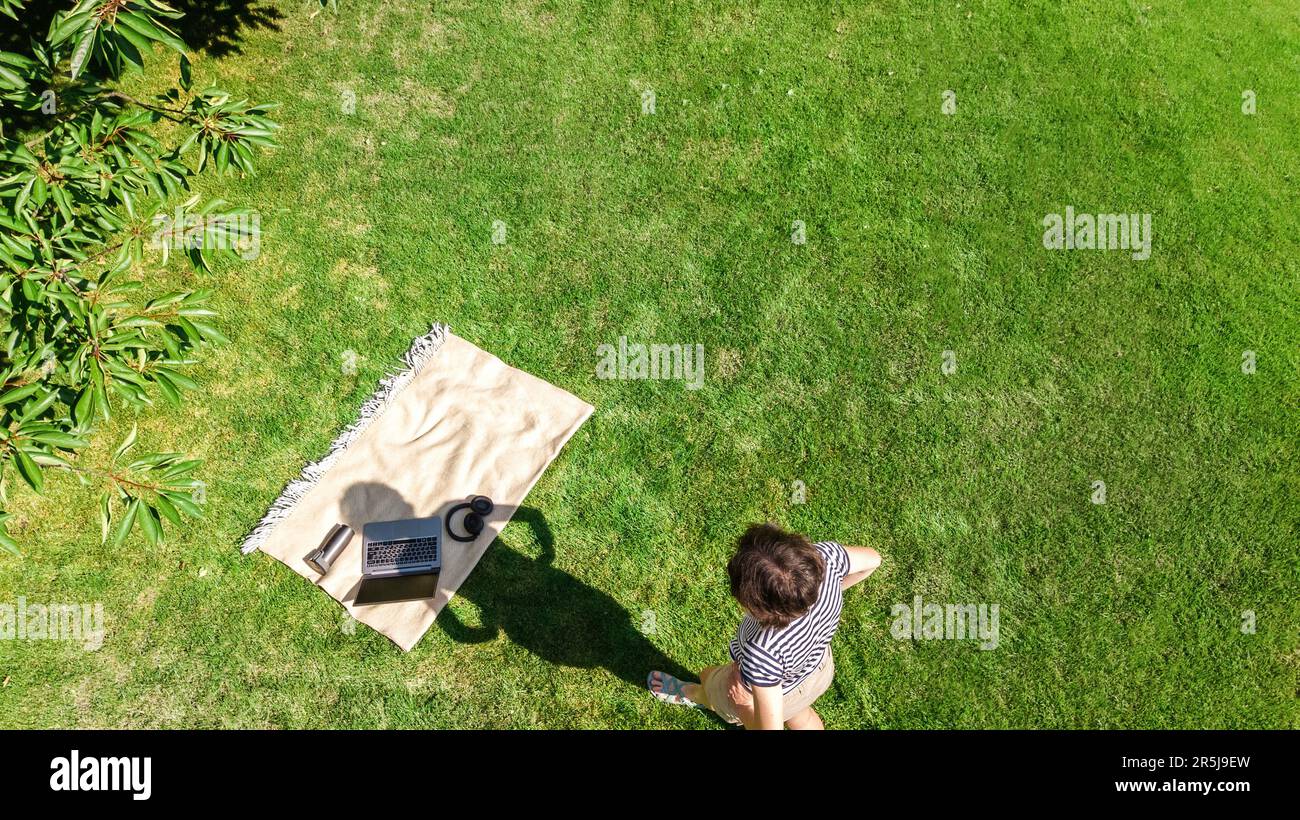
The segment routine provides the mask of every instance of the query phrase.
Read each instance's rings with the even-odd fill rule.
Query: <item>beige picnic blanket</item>
[[[340,435],[325,458],[305,469],[301,478],[292,482],[244,544],[243,551],[262,550],[319,586],[346,607],[353,617],[381,632],[407,652],[419,641],[563,446],[593,411],[593,407],[567,392],[516,368],[453,334],[443,325],[435,325],[429,334],[416,340],[406,356],[406,369],[386,379],[362,409],[358,422]],[[366,522],[443,515],[455,505],[481,493],[496,503],[479,538],[469,544],[443,538],[442,570],[435,598],[355,607],[361,573],[361,532]],[[337,522],[348,524],[357,534],[324,578],[303,562]]]

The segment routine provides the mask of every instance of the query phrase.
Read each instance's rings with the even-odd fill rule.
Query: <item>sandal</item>
[[[649,673],[647,680],[647,687],[655,698],[666,703],[694,708],[699,708],[701,706],[683,695],[685,683],[671,675],[656,670]],[[660,686],[658,690],[655,689],[655,675],[660,677]]]

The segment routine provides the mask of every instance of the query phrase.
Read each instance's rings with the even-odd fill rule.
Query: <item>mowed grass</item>
[[[884,567],[846,598],[834,686],[817,705],[830,728],[1296,727],[1300,632],[1297,481],[1300,104],[1296,87],[1300,11],[1282,0],[1227,9],[1213,2],[877,2],[868,4],[446,3],[345,0],[337,17],[289,0],[265,5],[275,26],[245,28],[194,68],[199,79],[282,103],[283,144],[251,179],[201,181],[203,193],[258,208],[264,220],[260,258],[205,274],[141,272],[162,289],[178,282],[213,287],[231,345],[206,353],[189,409],[141,414],[141,442],[203,456],[209,516],[150,549],[138,536],[119,549],[101,547],[92,496],[60,476],[41,499],[21,494],[12,504],[26,557],[0,561],[0,601],[103,602],[108,636],[97,652],[58,642],[0,641],[0,724],[12,727],[718,727],[709,716],[655,704],[638,682],[655,662],[691,669],[722,662],[738,617],[723,570],[737,534],[758,519],[881,551]],[[411,341],[434,321],[597,407],[527,499],[545,521],[513,522],[423,642],[406,655],[272,558],[239,555],[237,544],[304,462],[317,458]],[[1070,206],[1085,213],[1152,213],[1155,243],[1147,262],[1123,252],[1045,251],[1041,220]],[[918,595],[928,602],[999,604],[1000,644],[893,639],[890,607]],[[596,348],[619,340],[705,345],[706,383],[597,380]],[[124,412],[102,436],[96,458],[137,419]],[[346,350],[360,355],[357,375],[341,375]],[[505,245],[490,242],[494,219],[508,226]],[[956,91],[956,114],[942,114],[943,91]],[[1245,89],[1256,92],[1257,114],[1242,114]],[[794,220],[805,222],[807,244],[791,242]],[[1106,482],[1106,504],[1091,503],[1095,480]],[[655,114],[641,114],[644,90],[655,92]],[[1256,352],[1257,372],[1241,372],[1245,350]],[[806,504],[792,504],[793,481],[806,485]],[[942,373],[944,350],[956,354],[957,372]]]

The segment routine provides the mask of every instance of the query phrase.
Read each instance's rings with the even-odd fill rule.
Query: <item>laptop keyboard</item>
[[[438,537],[433,536],[420,538],[368,542],[366,546],[366,566],[370,571],[425,566],[438,563]]]

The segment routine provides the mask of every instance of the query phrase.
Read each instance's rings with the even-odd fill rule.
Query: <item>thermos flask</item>
[[[335,525],[320,546],[304,559],[306,563],[322,575],[327,574],[333,563],[342,553],[355,534],[349,526],[340,523]]]

